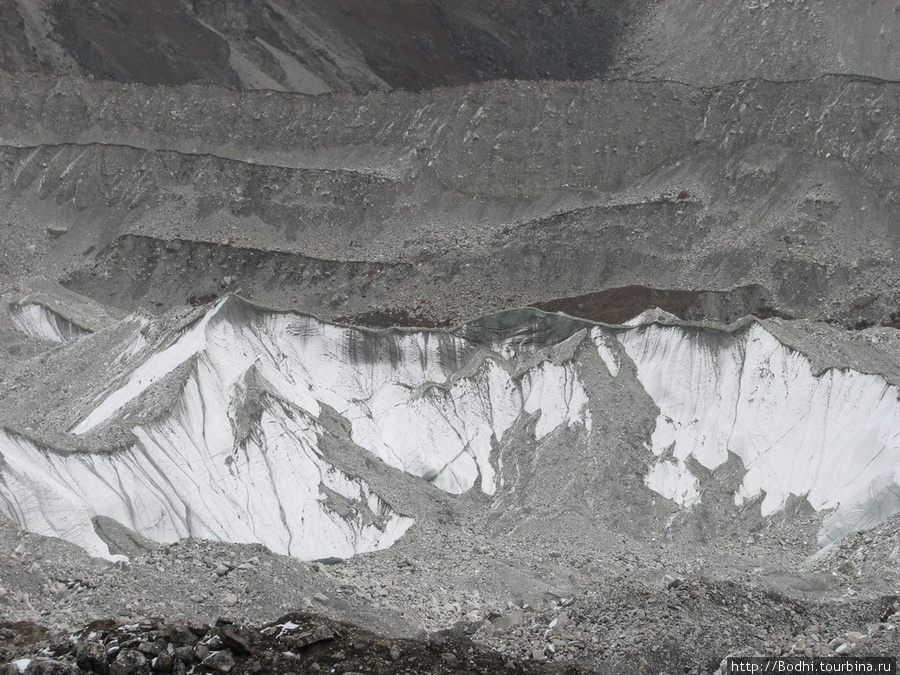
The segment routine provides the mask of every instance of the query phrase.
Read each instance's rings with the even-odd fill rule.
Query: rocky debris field
[[[3,0],[0,11],[0,675],[510,673],[713,674],[728,655],[862,656],[900,654],[900,518],[895,463],[900,375],[900,83],[900,9],[895,0],[554,0],[260,0],[58,1]],[[285,552],[333,544],[353,552],[309,561],[276,553],[261,542]],[[194,329],[222,300],[230,307],[207,334]],[[447,332],[356,330],[353,326],[439,328]],[[139,371],[155,352],[166,354],[160,372]],[[482,485],[451,494],[461,476]],[[323,529],[296,533],[313,518]],[[465,469],[476,444],[481,463]]]
[[[513,659],[481,646],[459,632],[450,630],[432,634],[426,639],[388,639],[348,624],[305,613],[291,613],[263,626],[245,626],[222,617],[214,625],[150,619],[134,624],[120,624],[110,621],[94,621],[72,636],[53,635],[36,625],[22,623],[0,625],[0,654],[7,656],[24,650],[40,656],[16,658],[0,668],[2,675],[62,675],[149,675],[156,672],[183,675],[188,673],[286,675],[301,673],[338,673],[342,675],[422,673],[441,675],[464,673],[491,675],[495,673],[576,675],[587,672],[581,668]]]
[[[0,256],[0,275],[12,284],[27,276],[50,278],[105,305],[158,312],[234,292],[269,306],[297,309],[327,318],[414,317],[427,325],[454,325],[485,313],[574,297],[590,304],[597,293],[639,286],[672,292],[671,304],[682,305],[679,293],[730,296],[733,314],[753,312],[830,321],[849,328],[892,324],[899,315],[897,258],[897,84],[843,75],[796,82],[748,81],[701,89],[668,81],[502,82],[425,91],[320,96],[233,90],[198,84],[164,87],[5,73],[0,91],[2,232],[8,244]]]
[[[558,607],[540,612],[516,610],[475,636],[491,635],[489,643],[505,652],[525,657],[586,664],[600,672],[632,672],[636,663],[658,672],[679,663],[690,673],[714,672],[723,656],[825,656],[894,653],[899,643],[897,629],[900,624],[900,606],[892,595],[871,604],[869,617],[861,616],[860,607],[827,607],[783,594],[750,581],[734,582],[697,575],[687,578],[667,576],[665,589],[646,588],[617,593],[614,584],[603,584],[604,591],[595,590],[578,599],[566,599]]]
[[[90,558],[62,541],[27,534],[8,524],[3,529],[5,557],[0,566],[0,657],[11,674],[29,658],[27,673],[228,672],[242,673],[535,672],[656,672],[675,666],[684,672],[712,673],[727,655],[892,655],[900,645],[900,594],[896,594],[896,516],[878,528],[852,535],[810,559],[801,553],[800,530],[771,523],[747,539],[692,550],[609,535],[569,546],[521,534],[498,539],[479,533],[480,526],[447,523],[419,537],[414,532],[392,548],[342,561],[306,562],[268,552],[264,548],[191,540],[135,552],[130,562],[111,563]]]
[[[54,631],[27,619],[0,623],[0,656],[7,664],[3,673],[125,675],[131,673],[454,673],[514,673],[655,672],[677,665],[685,673],[712,673],[726,655],[809,656],[894,654],[900,642],[900,598],[893,596],[838,607],[776,592],[758,583],[723,581],[696,574],[685,577],[667,575],[655,588],[636,587],[634,577],[608,578],[583,595],[557,599],[543,610],[529,605],[485,613],[482,620],[458,621],[452,628],[419,633],[416,637],[387,637],[307,611],[290,613],[270,623],[252,626],[235,617],[239,612],[234,594],[222,596],[226,610],[215,622],[153,618],[95,620],[80,628]],[[67,591],[76,593],[88,585],[81,579],[66,582]],[[330,599],[318,592],[312,602],[329,607]]]

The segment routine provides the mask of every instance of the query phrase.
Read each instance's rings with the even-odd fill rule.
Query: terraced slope
[[[228,90],[205,86],[170,88],[7,75],[0,100],[5,173],[0,177],[8,243],[3,275],[44,272],[41,260],[49,256],[55,276],[80,293],[127,310],[143,305],[162,309],[233,290],[272,306],[301,309],[332,318],[405,313],[435,324],[457,323],[482,313],[639,284],[659,289],[720,292],[756,284],[759,294],[729,316],[757,311],[840,322],[849,327],[897,320],[898,180],[898,85],[843,76],[788,83],[755,81],[708,89],[634,82],[506,83],[422,92],[318,97]]]

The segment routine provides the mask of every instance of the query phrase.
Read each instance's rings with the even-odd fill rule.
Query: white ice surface
[[[764,495],[760,509],[765,516],[783,507],[790,496],[805,497],[816,510],[836,509],[824,525],[822,542],[853,529],[873,525],[900,507],[900,402],[897,389],[879,376],[835,368],[816,376],[807,357],[782,344],[758,323],[732,334],[657,325],[645,326],[620,334],[621,342],[637,367],[639,380],[661,410],[651,440],[652,452],[661,457],[646,477],[647,486],[687,507],[702,499],[696,480],[683,462],[691,456],[707,469],[716,469],[734,452],[747,471],[735,502]]]
[[[658,322],[678,321],[680,319],[675,315],[670,313],[657,307],[646,310],[633,318],[625,322],[625,325],[636,327],[647,324]]]
[[[105,454],[59,454],[37,448],[33,443],[0,430],[0,449],[6,462],[0,485],[0,499],[18,522],[31,531],[70,540],[94,555],[110,558],[108,548],[92,529],[91,518],[101,513],[157,541],[166,542],[189,537],[249,543],[260,542],[277,552],[309,559],[333,556],[344,557],[390,546],[414,521],[395,513],[374,494],[363,481],[351,478],[327,462],[317,450],[319,430],[315,422],[284,403],[269,400],[260,417],[258,430],[238,444],[225,417],[226,400],[214,377],[209,377],[208,364],[200,363],[197,376],[188,381],[181,406],[170,416],[157,424],[134,428],[139,443],[126,450]],[[328,507],[323,485],[355,504],[359,515],[344,517]]]
[[[476,486],[491,495],[497,487],[491,453],[523,413],[536,415],[535,435],[540,438],[563,426],[581,425],[590,430],[587,396],[571,363],[559,365],[544,361],[517,377],[496,358],[485,358],[461,375],[453,371],[454,354],[470,347],[460,338],[425,332],[395,333],[378,336],[292,314],[248,311],[221,303],[159,351],[129,359],[137,364],[72,431],[79,435],[103,425],[144,392],[184,364],[191,363],[188,379],[174,408],[155,423],[132,427],[137,444],[110,454],[62,454],[40,449],[23,437],[0,434],[0,451],[7,462],[0,485],[0,506],[27,529],[77,542],[93,554],[109,556],[107,548],[94,532],[90,520],[93,515],[106,515],[153,539],[165,542],[188,536],[240,542],[262,542],[273,550],[306,558],[341,557],[390,546],[413,522],[394,512],[359,479],[345,475],[326,461],[319,451],[319,418],[328,406],[349,421],[351,440],[396,468],[429,480],[442,489],[457,494]],[[356,517],[346,518],[328,505],[329,490],[360,506]],[[247,387],[265,390],[265,404],[260,419],[247,426],[246,398],[262,394]]]
[[[400,470],[427,478],[446,491],[460,494],[477,483],[488,494],[495,492],[494,470],[489,459],[493,447],[522,412],[540,413],[535,434],[541,437],[564,425],[583,424],[589,431],[590,421],[586,395],[571,365],[559,366],[545,362],[516,379],[492,359],[486,359],[472,376],[458,378],[444,363],[443,353],[461,351],[467,346],[462,339],[425,332],[395,334],[376,338],[352,328],[324,324],[309,317],[276,313],[256,313],[244,322],[216,318],[218,306],[165,350],[151,356],[72,430],[81,435],[111,418],[122,407],[187,360],[203,352],[226,390],[233,387],[253,365],[279,396],[317,417],[324,403],[351,421],[353,441]]]
[[[160,542],[190,536],[245,542],[261,541],[274,550],[304,557],[346,556],[390,545],[412,522],[392,510],[362,480],[342,473],[325,459],[319,448],[321,417],[332,409],[349,422],[351,440],[392,466],[457,494],[475,487],[492,495],[500,482],[491,453],[523,415],[534,416],[533,434],[540,440],[562,428],[576,426],[591,433],[590,397],[575,361],[559,356],[527,357],[534,365],[519,373],[502,345],[480,345],[480,357],[462,337],[421,331],[375,334],[292,314],[257,311],[224,302],[154,353],[143,338],[135,338],[132,356],[120,364],[128,371],[72,431],[82,434],[115,418],[127,405],[182,365],[192,363],[178,403],[155,423],[134,427],[135,445],[109,454],[57,454],[10,433],[0,433],[0,509],[27,528],[73,540],[99,556],[109,554],[89,523],[93,515],[107,515]],[[763,514],[777,512],[791,496],[806,497],[814,508],[833,510],[821,534],[825,542],[847,531],[872,525],[900,509],[900,404],[897,389],[880,377],[839,369],[815,376],[806,357],[784,346],[758,323],[733,333],[646,323],[617,334],[597,327],[588,333],[610,375],[620,378],[625,354],[634,362],[639,380],[661,411],[647,445],[657,457],[644,479],[652,490],[688,508],[703,499],[702,486],[689,467],[690,458],[713,470],[735,453],[747,469],[736,502],[761,497]]]
[[[215,316],[218,306],[203,317],[200,321],[166,348],[150,356],[131,374],[127,384],[108,397],[81,422],[71,430],[76,434],[83,434],[106,421],[118,410],[204,348],[206,341],[205,329],[210,320]],[[136,337],[135,344],[140,345],[140,339]]]
[[[9,310],[11,318],[17,327],[23,332],[31,336],[50,341],[61,343],[70,341],[87,334],[87,331],[49,309],[43,305],[35,302],[23,302],[13,304]]]
[[[592,420],[588,405],[588,397],[577,375],[575,365],[571,363],[559,365],[545,361],[523,375],[524,412],[533,414],[540,413],[534,432],[535,438],[539,440],[551,433],[564,424],[570,427],[577,424],[583,425],[586,431],[591,432]]]

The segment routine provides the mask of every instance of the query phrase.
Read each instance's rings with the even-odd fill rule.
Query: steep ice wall
[[[426,478],[445,491],[462,493],[477,483],[489,495],[495,490],[494,470],[490,460],[491,450],[523,412],[539,414],[535,433],[540,438],[562,425],[590,424],[587,397],[571,363],[560,365],[544,361],[517,377],[500,351],[509,356],[510,344],[474,345],[462,337],[431,332],[375,333],[322,323],[308,316],[251,310],[236,300],[224,301],[165,349],[151,356],[72,430],[80,435],[107,421],[131,401],[189,359],[202,353],[211,366],[208,377],[216,376],[223,391],[231,393],[252,366],[278,396],[317,418],[324,403],[351,421],[351,439],[397,469]],[[463,377],[459,371],[474,365],[474,370]],[[478,348],[486,350],[479,359]]]
[[[638,378],[660,409],[649,446],[658,459],[645,477],[647,486],[686,507],[703,499],[699,483],[685,462],[691,457],[708,469],[714,469],[726,461],[730,451],[742,459],[746,472],[735,503],[762,496],[761,512],[768,516],[782,507],[790,495],[805,496],[816,510],[833,510],[820,533],[823,545],[850,530],[871,526],[900,509],[900,393],[880,376],[833,368],[817,375],[806,357],[784,345],[756,322],[735,333],[651,324],[620,334],[620,340],[637,367]]]
[[[526,348],[509,340],[478,346],[461,337],[429,332],[375,333],[320,322],[308,316],[259,311],[237,300],[225,300],[145,359],[119,382],[72,431],[81,435],[117,417],[126,422],[137,399],[181,367],[190,369],[175,406],[155,422],[131,427],[137,442],[129,448],[104,454],[52,452],[11,433],[0,434],[0,451],[5,461],[0,477],[0,501],[9,515],[32,531],[64,537],[101,556],[109,553],[92,529],[91,516],[109,516],[160,542],[190,536],[241,542],[262,542],[273,550],[306,558],[342,557],[389,546],[413,523],[412,519],[395,512],[362,479],[342,473],[322,455],[320,417],[327,405],[349,421],[351,440],[400,470],[430,481],[443,490],[459,493],[476,486],[490,495],[496,487],[492,450],[523,413],[535,416],[534,435],[540,439],[564,424],[591,427],[586,395],[572,364],[540,360],[518,373],[498,352],[511,356]]]
[[[34,302],[19,302],[12,304],[9,308],[10,317],[18,328],[30,336],[54,342],[68,342],[89,333],[85,329],[66,319],[42,304]]]
[[[37,446],[28,440],[0,430],[0,452],[5,460],[0,478],[0,502],[6,514],[31,531],[70,540],[94,555],[114,558],[94,530],[90,519],[97,514],[108,516],[157,541],[168,542],[188,536],[236,542],[261,542],[276,552],[312,559],[331,556],[344,557],[389,546],[411,526],[414,520],[396,513],[359,479],[348,476],[327,462],[317,449],[319,429],[315,422],[283,402],[269,402],[260,415],[256,431],[235,446],[213,444],[229,440],[228,425],[204,407],[222,405],[220,392],[214,391],[214,379],[193,376],[187,384],[182,405],[167,419],[150,427],[134,429],[140,442],[130,448],[112,453],[61,454]]]
[[[563,450],[553,442],[554,432],[570,426],[586,437],[594,452],[605,452],[605,440],[593,432],[591,410],[600,381],[584,369],[594,363],[617,379],[634,377],[650,396],[660,412],[648,439],[646,486],[688,509],[703,500],[703,486],[693,461],[712,471],[735,453],[747,471],[734,499],[737,505],[760,498],[763,515],[776,513],[792,495],[806,498],[815,509],[830,512],[820,536],[824,544],[849,530],[873,525],[900,509],[900,407],[897,389],[879,376],[837,369],[814,374],[808,358],[782,344],[758,322],[733,331],[665,324],[666,316],[650,313],[627,327],[607,328],[560,316],[521,311],[481,320],[451,333],[419,330],[377,332],[324,323],[307,316],[263,310],[229,297],[161,343],[136,331],[129,358],[113,363],[109,389],[95,399],[71,431],[82,436],[111,424],[129,427],[135,440],[129,447],[105,453],[64,453],[41,447],[29,439],[0,429],[0,510],[34,532],[64,537],[101,556],[109,553],[90,523],[93,515],[109,516],[153,539],[168,541],[187,536],[266,544],[273,550],[307,558],[346,556],[389,546],[412,525],[414,513],[399,513],[361,477],[343,472],[325,449],[333,412],[343,417],[351,441],[393,467],[454,494],[476,488],[491,496],[504,486],[497,451],[513,429],[533,435],[543,458]],[[166,399],[169,407],[147,422],[140,409]],[[583,346],[597,351],[589,361]]]

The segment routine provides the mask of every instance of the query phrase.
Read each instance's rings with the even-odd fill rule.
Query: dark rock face
[[[106,650],[101,643],[93,642],[83,642],[77,646],[75,654],[75,664],[84,671],[98,673],[98,675],[108,675],[109,667]]]
[[[52,4],[52,22],[61,45],[76,61],[84,73],[96,78],[120,81],[139,81],[154,84],[180,84],[192,81],[212,81],[228,86],[239,86],[239,77],[228,67],[229,47],[224,39],[202,25],[183,2],[175,0],[147,3],[118,2],[114,0],[93,3],[61,2]]]
[[[403,0],[290,0],[279,2],[236,0],[167,0],[149,3],[109,0],[87,3],[68,0],[52,3],[5,0],[0,8],[0,25],[5,39],[0,47],[0,69],[75,74],[100,79],[157,84],[211,82],[235,88],[283,90],[317,94],[334,91],[412,90],[469,84],[493,79],[580,80],[606,76],[679,81],[704,86],[754,78],[805,79],[835,72],[893,79],[900,48],[897,39],[900,17],[892,0],[874,0],[857,9],[833,0],[757,3],[727,0],[711,5],[701,0],[552,0],[436,0],[428,3]]]
[[[42,658],[38,658],[31,661],[25,669],[25,675],[79,675],[79,669],[71,664],[53,659]]]
[[[751,313],[762,318],[769,318],[777,314],[771,307],[771,299],[767,290],[759,286],[747,286],[723,292],[713,292],[653,289],[636,285],[611,289],[581,296],[556,299],[536,304],[536,308],[551,312],[562,312],[571,316],[608,323],[624,323],[646,310],[657,308],[685,319],[709,319],[728,323]]]
[[[293,0],[281,3],[207,0],[142,3],[114,0],[86,3],[67,0],[37,9],[20,0],[6,0],[0,10],[0,26],[11,39],[0,48],[0,66],[6,70],[39,70],[56,73],[75,73],[99,79],[174,85],[190,82],[211,82],[235,88],[264,88],[315,93],[396,88],[415,90],[501,78],[538,79],[585,79],[602,75],[609,68],[624,24],[647,4],[644,0],[627,3],[605,0],[516,1],[504,0],[414,3],[403,0]]]
[[[0,32],[3,36],[3,40],[0,40],[0,63],[5,70],[17,70],[31,71],[39,69],[39,62],[36,54],[29,44],[26,35],[24,22],[18,11],[15,2],[1,2],[0,7]]]
[[[134,649],[126,648],[119,651],[109,668],[110,675],[149,675],[150,670],[150,666],[146,657],[143,653]]]

